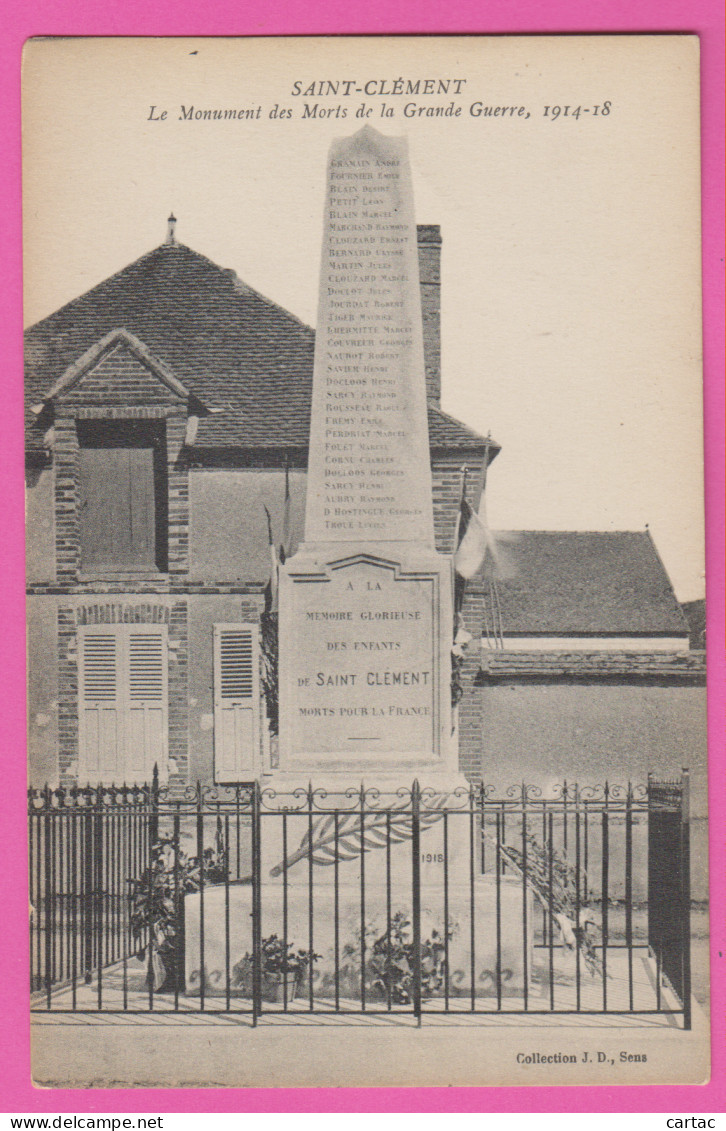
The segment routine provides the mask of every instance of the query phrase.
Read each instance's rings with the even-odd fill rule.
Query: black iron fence
[[[29,792],[30,981],[32,991],[43,990],[50,1007],[52,990],[56,985],[69,983],[74,990],[79,977],[88,984],[95,970],[102,980],[103,968],[131,954],[132,943],[129,914],[129,877],[140,875],[148,864],[150,846],[154,838],[155,800],[150,786],[101,789],[60,789]]]
[[[311,786],[282,795],[258,784],[161,790],[156,780],[148,786],[31,791],[29,795],[31,982],[34,1009],[62,1011],[246,1013],[255,1024],[266,1012],[411,1013],[418,1022],[428,1013],[621,1014],[676,1014],[690,1027],[690,960],[688,866],[688,787],[686,774],[680,781],[635,787],[561,785],[544,796],[537,787],[520,785],[499,796],[484,786],[444,793],[418,785],[389,794],[362,787],[333,794]]]
[[[648,941],[657,963],[658,976],[657,985],[661,984],[661,971],[683,1004],[685,1027],[690,1028],[691,1019],[690,914],[689,777],[685,773],[680,781],[662,782],[649,778],[648,785],[649,812],[648,868]]]

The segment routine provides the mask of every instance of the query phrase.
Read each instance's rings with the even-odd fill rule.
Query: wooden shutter
[[[80,530],[81,568],[123,571],[154,570],[156,541],[153,447],[118,447],[80,447]]]
[[[155,564],[155,500],[154,477],[154,452],[152,447],[136,447],[127,449],[128,463],[129,507],[129,555],[131,568],[153,569]]]
[[[259,685],[259,631],[257,625],[231,625],[227,624],[214,627],[215,779],[221,782],[247,780],[255,776],[258,763],[260,696]]]
[[[162,778],[166,778],[168,757],[167,723],[167,646],[165,626],[125,625],[85,626],[79,630],[79,699],[80,779],[107,783],[150,781],[155,762]]]
[[[79,721],[80,755],[79,776],[82,782],[110,782],[123,780],[122,713],[123,694],[119,642],[116,630],[110,626],[103,630],[89,630],[81,632],[79,643]]]
[[[150,780],[155,762],[159,766],[160,774],[164,774],[167,762],[167,653],[165,629],[129,625],[127,645],[128,699],[128,744],[126,762],[131,780]]]

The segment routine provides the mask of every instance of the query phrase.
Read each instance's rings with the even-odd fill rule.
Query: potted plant
[[[402,912],[398,912],[391,918],[390,929],[374,940],[368,966],[372,989],[397,1004],[408,1004],[412,1001],[415,957],[415,951],[410,919]],[[431,997],[442,990],[446,975],[446,948],[444,938],[436,929],[432,929],[430,936],[420,941],[420,962],[421,992],[423,997]],[[449,939],[453,933],[448,930]]]
[[[387,929],[381,934],[379,925],[367,924],[365,931],[366,950],[365,981],[367,991],[378,1000],[387,1000],[394,1004],[409,1004],[413,1001],[416,955],[411,920],[402,910],[392,916]],[[443,991],[447,974],[446,953],[446,940],[439,930],[432,928],[429,935],[421,939],[419,948],[421,995],[430,998]],[[343,952],[345,961],[343,969],[347,972],[360,961],[361,935],[359,931],[355,941],[346,945]],[[455,925],[450,924],[447,930],[448,941],[454,936]],[[359,981],[354,992],[360,992]],[[354,973],[352,985],[357,980]]]
[[[263,1001],[277,1003],[293,1001],[308,969],[320,956],[310,950],[296,949],[293,943],[285,941],[274,934],[261,939],[260,947],[261,997]],[[254,965],[254,957],[248,951],[243,958],[233,969],[234,984],[248,986],[251,993]]]
[[[223,882],[227,871],[227,861],[220,830],[218,828],[214,848],[204,848],[202,857],[188,857],[173,838],[159,837],[151,847],[151,862],[139,879],[130,879],[130,923],[133,936],[140,945],[135,955],[142,961],[148,961],[147,982],[152,985],[154,992],[182,989],[184,980],[184,940],[183,899],[186,894],[199,891],[201,884],[211,885]]]

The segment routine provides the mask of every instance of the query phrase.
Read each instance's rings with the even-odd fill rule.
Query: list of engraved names
[[[427,504],[417,488],[411,491],[409,450],[414,420],[426,427],[424,403],[417,405],[413,390],[416,378],[422,384],[420,305],[414,228],[406,214],[404,178],[408,177],[405,151],[398,155],[362,150],[359,155],[330,157],[317,357],[319,451],[322,457],[322,479],[314,483],[318,493],[316,535],[331,540],[420,538],[427,521]]]

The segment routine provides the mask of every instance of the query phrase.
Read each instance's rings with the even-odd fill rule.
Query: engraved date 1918
[[[567,117],[578,121],[581,116],[588,115],[592,117],[607,117],[611,112],[611,101],[608,100],[603,103],[587,107],[580,105],[566,105],[544,106],[543,110],[544,116],[552,120]]]

